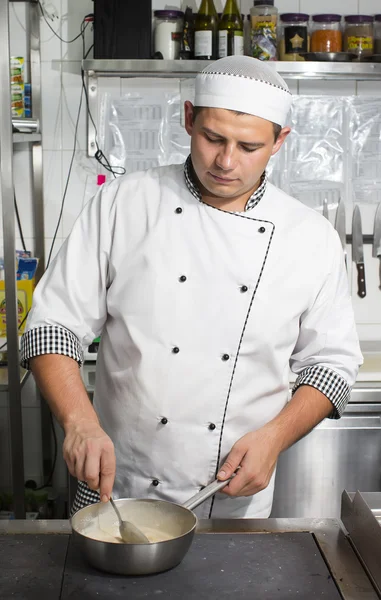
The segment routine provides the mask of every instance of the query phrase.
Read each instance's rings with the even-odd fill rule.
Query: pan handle
[[[199,492],[183,504],[183,507],[192,510],[198,506],[206,500],[212,496],[218,491],[225,487],[233,478],[235,475],[234,473],[231,477],[224,481],[216,480],[204,488]]]

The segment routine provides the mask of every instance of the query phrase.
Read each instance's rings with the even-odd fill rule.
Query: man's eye
[[[254,152],[258,149],[256,148],[250,148],[243,146],[242,147],[242,148],[245,152],[250,153]]]
[[[206,136],[205,136],[208,141],[212,143],[219,143],[221,141],[218,137],[217,139],[209,137],[207,134]]]

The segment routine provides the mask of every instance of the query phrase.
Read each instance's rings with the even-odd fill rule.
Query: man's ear
[[[272,153],[270,154],[274,155],[278,152],[284,143],[287,137],[290,133],[292,129],[288,127],[284,127],[279,134],[279,135],[273,147]]]
[[[194,123],[193,122],[193,104],[189,101],[185,101],[184,105],[185,127],[186,130],[189,135],[193,134],[192,133]]]

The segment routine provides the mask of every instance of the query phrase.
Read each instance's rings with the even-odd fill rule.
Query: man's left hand
[[[235,443],[224,463],[220,469],[217,476],[218,480],[224,480],[231,476],[240,467],[236,475],[228,485],[220,491],[230,496],[249,496],[253,495],[267,487],[275,468],[279,452],[274,441],[265,429],[261,429],[246,434]]]

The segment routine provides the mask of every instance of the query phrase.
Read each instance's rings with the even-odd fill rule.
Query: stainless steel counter
[[[294,532],[306,532],[312,535],[344,600],[373,600],[380,598],[352,546],[344,528],[340,521],[332,519],[234,519],[230,520],[201,520],[198,525],[197,534],[242,534],[253,535],[266,533],[270,535]],[[0,521],[0,535],[5,535],[15,536],[23,534],[46,534],[69,535],[71,530],[69,521],[58,521]]]

